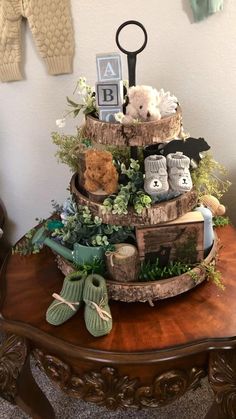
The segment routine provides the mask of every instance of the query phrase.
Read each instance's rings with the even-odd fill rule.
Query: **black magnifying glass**
[[[135,86],[136,82],[136,65],[137,55],[143,51],[147,44],[148,36],[147,37],[147,32],[145,28],[140,22],[134,20],[131,20],[124,22],[118,29],[116,33],[116,43],[118,47],[123,53],[127,55],[128,66],[129,86]],[[144,42],[142,46],[138,50],[134,51],[128,51],[123,48],[120,44],[119,40],[119,36],[122,29],[129,25],[135,25],[141,28],[144,34]]]

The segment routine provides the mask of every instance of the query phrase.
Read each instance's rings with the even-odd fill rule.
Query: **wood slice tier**
[[[125,125],[118,123],[110,123],[100,120],[89,115],[86,119],[85,131],[85,135],[96,143],[119,146],[145,146],[157,143],[165,142],[177,137],[180,131],[182,116],[180,107],[178,107],[176,113],[170,116],[163,118],[158,121],[144,122]]]
[[[128,283],[106,280],[109,298],[113,300],[128,302],[148,302],[152,305],[152,301],[174,297],[190,290],[204,281],[207,277],[206,268],[204,265],[214,264],[219,246],[217,235],[215,233],[215,238],[213,246],[208,256],[204,259],[204,263],[198,265],[190,271],[179,276],[160,280],[145,282],[132,282]],[[57,254],[56,260],[59,268],[65,276],[69,274],[75,270],[72,264]]]
[[[144,209],[141,215],[136,214],[133,208],[129,208],[128,214],[124,215],[120,215],[109,213],[104,214],[102,211],[102,204],[96,202],[86,197],[79,191],[78,187],[77,174],[74,174],[71,180],[70,187],[72,193],[78,205],[86,205],[91,210],[92,214],[100,217],[105,224],[123,225],[138,226],[143,225],[148,226],[168,222],[174,220],[192,210],[197,203],[197,195],[195,191],[192,191],[185,193],[174,199],[150,206],[150,208]]]

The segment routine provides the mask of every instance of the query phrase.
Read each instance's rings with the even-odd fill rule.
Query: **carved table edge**
[[[236,348],[236,337],[228,338],[216,338],[206,339],[172,347],[161,349],[130,352],[132,351],[115,351],[111,352],[90,348],[86,348],[81,346],[77,346],[50,335],[29,325],[19,322],[6,320],[0,314],[0,328],[7,333],[22,336],[30,342],[33,342],[35,346],[43,347],[48,350],[61,355],[67,355],[76,358],[98,362],[117,364],[135,364],[141,362],[146,365],[174,359],[182,358],[204,352],[208,352],[214,350],[220,350]]]
[[[230,349],[224,350],[212,351],[209,357],[208,376],[209,383],[215,395],[215,405],[217,409],[219,417],[222,418],[232,419],[236,418],[236,348]],[[211,417],[211,411],[209,416],[206,417]]]
[[[150,385],[142,385],[139,378],[131,378],[126,375],[120,375],[117,369],[110,366],[103,366],[99,369],[91,370],[81,373],[81,375],[75,374],[70,366],[56,356],[45,354],[41,349],[34,349],[33,354],[40,369],[68,395],[82,399],[87,402],[95,403],[108,409],[114,410],[118,408],[133,408],[160,407],[173,402],[184,394],[188,390],[194,390],[200,385],[201,379],[207,375],[203,368],[195,367],[183,369],[172,369],[155,376]]]
[[[15,403],[15,399],[17,395],[17,381],[23,367],[26,361],[29,351],[27,342],[25,338],[14,334],[5,334],[0,344],[0,395],[6,400],[12,403]]]

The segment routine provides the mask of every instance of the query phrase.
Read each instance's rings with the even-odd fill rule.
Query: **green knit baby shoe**
[[[77,271],[70,274],[65,277],[62,289],[59,295],[55,293],[53,294],[54,300],[49,307],[46,313],[46,318],[47,322],[53,325],[60,325],[62,324],[76,314],[81,304],[83,294],[83,290],[86,276],[82,273]]]
[[[87,329],[94,337],[102,336],[107,334],[111,331],[112,327],[112,319],[110,309],[108,305],[108,298],[106,284],[105,280],[102,276],[95,274],[90,274],[86,279],[84,288],[83,299],[85,303],[85,313],[84,311],[85,322]]]

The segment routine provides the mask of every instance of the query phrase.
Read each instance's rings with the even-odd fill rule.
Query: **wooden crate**
[[[149,260],[153,263],[158,257],[161,266],[167,265],[171,261],[178,260],[185,261],[188,263],[194,263],[203,260],[204,256],[204,220],[202,214],[196,211],[192,211],[187,213],[176,220],[158,225],[147,227],[136,227],[136,236],[139,253],[141,259]]]

